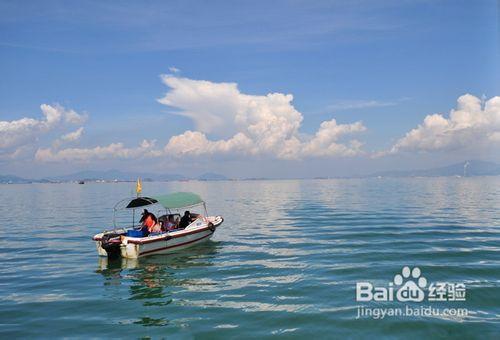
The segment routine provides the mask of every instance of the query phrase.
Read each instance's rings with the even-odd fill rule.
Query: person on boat
[[[168,218],[164,225],[166,230],[168,231],[173,230],[177,228],[177,224],[174,219],[174,215],[168,215]]]
[[[191,215],[189,211],[185,211],[185,212],[181,219],[180,218],[179,227],[180,229],[184,229],[191,224]]]
[[[142,214],[141,216],[141,220],[140,218],[139,223],[143,224],[143,223],[149,214],[150,214],[148,210],[146,209],[144,209]]]
[[[148,234],[151,233],[161,232],[161,227],[155,215],[154,214],[149,212],[145,209],[143,213],[143,217],[141,217],[143,228],[144,229],[142,230],[147,229]]]
[[[148,229],[149,233],[158,233],[162,232],[160,222],[159,224],[158,220],[155,215],[151,213],[150,215],[152,222],[149,223]]]
[[[151,213],[146,209],[144,209],[141,216],[140,221],[139,219],[140,226],[139,230],[143,233],[143,236],[147,236],[149,233],[148,227],[147,224],[150,224],[150,222],[149,222],[146,224],[146,221]]]

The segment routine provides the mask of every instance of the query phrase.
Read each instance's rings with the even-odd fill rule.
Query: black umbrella
[[[139,197],[130,201],[126,207],[127,208],[135,208],[149,205],[157,203],[158,201],[155,199],[147,197]]]

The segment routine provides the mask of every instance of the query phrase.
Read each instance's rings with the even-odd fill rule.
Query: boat
[[[93,236],[99,256],[105,256],[109,258],[120,257],[130,259],[134,259],[151,255],[166,254],[179,251],[210,239],[224,220],[222,216],[208,216],[206,204],[198,194],[187,192],[177,192],[166,195],[146,197],[140,196],[121,200],[114,207],[113,220],[114,228],[97,234]],[[181,214],[186,210],[198,212],[192,215],[191,222],[184,228],[179,228],[177,224],[173,225],[175,229],[166,230],[162,226],[162,231],[145,235],[141,228],[141,223],[135,220],[138,215],[135,211],[147,208],[157,212],[159,224],[163,225],[166,221],[179,221]],[[128,227],[119,227],[119,215],[124,212],[132,213],[132,224]]]

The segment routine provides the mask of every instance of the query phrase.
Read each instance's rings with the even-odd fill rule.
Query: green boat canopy
[[[176,209],[181,208],[188,207],[200,204],[204,202],[200,196],[194,193],[186,192],[178,192],[165,195],[151,197],[164,207],[168,209]]]

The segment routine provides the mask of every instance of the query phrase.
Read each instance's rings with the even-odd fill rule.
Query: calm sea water
[[[496,337],[500,331],[500,178],[436,178],[432,179],[395,179],[144,183],[144,193],[153,194],[182,190],[197,192],[206,199],[210,213],[224,215],[225,221],[211,241],[174,255],[111,262],[98,258],[91,236],[111,225],[113,203],[130,194],[133,183],[0,185],[0,337],[164,337],[195,338],[218,337],[264,337],[278,335],[285,337],[424,337]],[[356,281],[366,281],[385,286],[405,265],[419,267],[428,281],[462,282],[466,284],[466,301],[426,303],[435,307],[467,308],[469,316],[407,316],[357,319],[359,303],[355,301]],[[365,307],[399,307],[399,302],[364,302]]]

